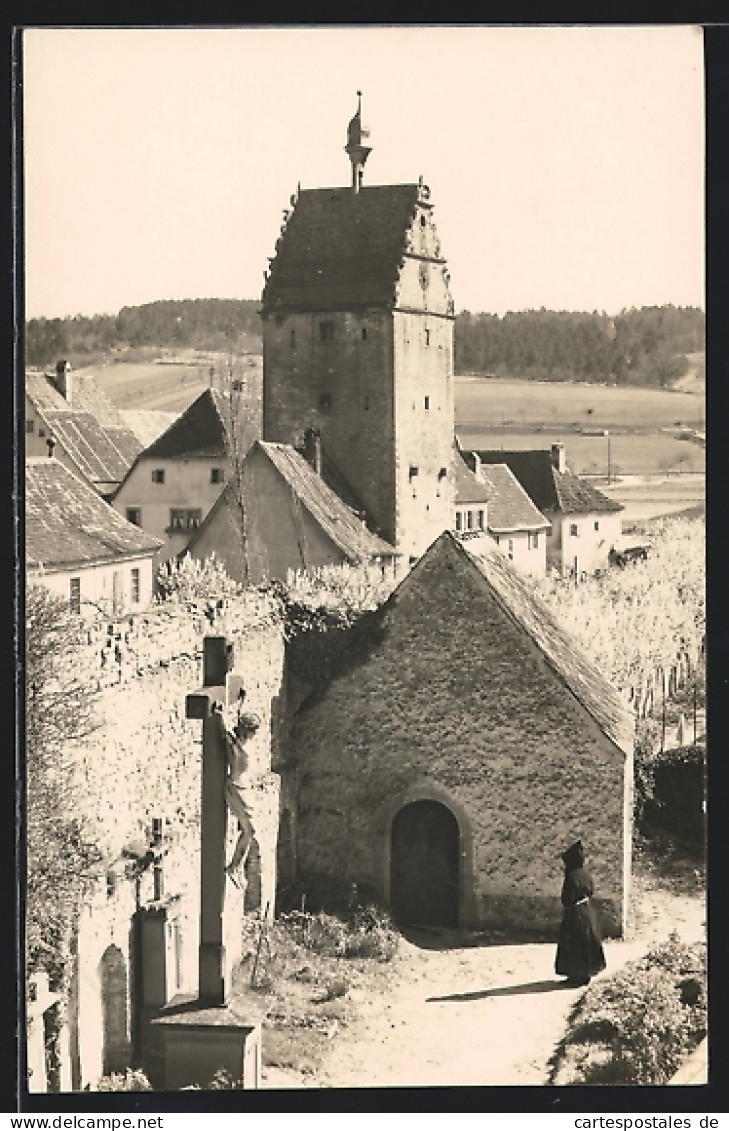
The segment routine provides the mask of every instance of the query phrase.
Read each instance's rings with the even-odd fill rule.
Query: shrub
[[[123,1073],[113,1073],[100,1078],[94,1090],[100,1092],[125,1092],[152,1091],[151,1086],[144,1072],[138,1069],[128,1069]]]
[[[686,1056],[706,1034],[706,957],[704,944],[686,945],[674,933],[667,942],[634,962],[628,963],[615,974],[591,987],[578,1002],[571,1015],[567,1034],[554,1059],[549,1082],[553,1084],[664,1084],[672,1077]]]
[[[704,803],[706,766],[704,747],[699,745],[669,749],[654,755],[646,755],[637,745],[635,762],[636,800],[636,817],[640,831],[647,834],[658,829],[679,840],[696,844],[703,843],[705,831]]]
[[[376,958],[382,961],[389,961],[396,953],[399,937],[387,913],[372,905],[355,908],[346,919],[324,911],[313,913],[294,911],[281,915],[279,920],[301,946],[323,956],[341,958]]]

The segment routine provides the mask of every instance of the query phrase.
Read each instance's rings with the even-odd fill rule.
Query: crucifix
[[[226,879],[225,854],[227,811],[229,741],[223,710],[241,702],[245,696],[241,677],[232,673],[233,647],[223,636],[205,636],[204,641],[203,666],[203,687],[186,696],[186,718],[202,720],[203,742],[201,804],[201,883],[199,949],[199,1002],[204,1005],[219,1006],[225,1004],[227,992],[222,923]]]

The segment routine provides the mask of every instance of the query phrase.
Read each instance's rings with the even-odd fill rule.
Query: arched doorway
[[[401,923],[441,926],[458,926],[459,863],[460,851],[458,822],[452,812],[440,802],[426,799],[409,803],[399,810],[392,823],[391,846],[390,903],[394,917]]]

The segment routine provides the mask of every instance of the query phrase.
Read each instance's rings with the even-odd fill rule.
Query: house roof
[[[478,450],[476,454],[483,464],[506,464],[540,511],[568,514],[617,512],[623,509],[621,505],[605,495],[586,481],[568,471],[560,472],[554,467],[550,450],[526,450],[522,451]],[[474,467],[473,453],[465,452],[464,458],[469,466]]]
[[[245,458],[248,463],[259,451],[265,455],[288,485],[297,502],[303,506],[349,562],[358,563],[377,557],[392,557],[396,553],[392,546],[368,530],[352,509],[333,492],[299,452],[290,445],[259,441],[255,442]],[[221,511],[226,510],[235,522],[237,509],[233,504],[234,483],[229,482],[200,526],[193,535],[186,549],[192,552]]]
[[[453,461],[455,497],[455,505],[476,504],[485,504],[489,502],[489,491],[468,466],[459,452],[455,449]]]
[[[225,457],[227,450],[227,436],[230,423],[230,403],[227,395],[217,389],[209,388],[204,391],[152,444],[141,453],[142,458],[172,459],[188,457]],[[245,440],[248,432],[254,431],[246,418],[238,421]],[[244,451],[257,436],[251,434]]]
[[[26,393],[34,408],[44,420],[49,431],[88,480],[97,484],[115,485],[121,481],[136,457],[142,449],[142,444],[125,422],[121,413],[98,387],[94,378],[87,375],[73,375],[71,400],[67,400],[55,387],[49,376],[28,374],[26,378]]]
[[[97,494],[94,488],[54,458],[36,457],[26,460],[25,493],[25,527],[26,561],[29,568],[56,568],[84,565],[117,558],[152,554],[161,544],[159,540],[123,518]]]
[[[254,448],[260,448],[268,457],[299,500],[330,538],[351,561],[358,562],[381,556],[394,556],[394,547],[370,531],[352,509],[341,500],[301,454],[289,445],[258,441]]]
[[[534,504],[524,489],[506,464],[491,464],[480,467],[479,477],[488,494],[487,521],[488,529],[496,533],[525,530],[532,531],[549,528],[550,523]]]
[[[365,186],[358,193],[349,188],[326,188],[302,190],[277,244],[278,249],[262,294],[263,312],[280,308],[315,309],[344,309],[359,305],[379,305],[392,303],[408,232],[418,199],[418,186],[414,184]]]

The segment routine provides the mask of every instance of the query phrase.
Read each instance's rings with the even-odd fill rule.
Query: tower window
[[[296,342],[295,337],[295,329],[291,329],[290,334],[290,347],[292,350],[295,349]]]
[[[428,346],[430,345],[430,331],[427,327],[425,330],[425,345]]]
[[[419,470],[417,466],[411,465],[409,469],[409,478],[411,481],[418,476]]]
[[[334,323],[330,321],[324,321],[319,324],[319,335],[321,341],[332,341],[334,338]]]
[[[326,392],[321,394],[319,400],[319,405],[321,409],[330,409],[332,406],[332,397],[331,393]]]
[[[362,327],[361,334],[362,340],[366,340],[367,338],[367,327]]]
[[[420,219],[420,221],[421,227],[425,227],[427,222],[424,214],[421,214]]]
[[[425,410],[429,410],[430,408],[430,397],[425,395],[424,400],[424,406]]]

